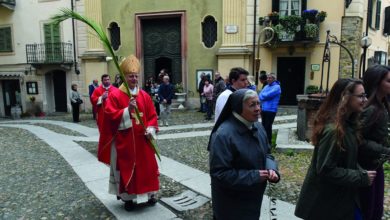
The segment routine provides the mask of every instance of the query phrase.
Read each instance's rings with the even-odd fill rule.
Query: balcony
[[[15,6],[16,5],[15,0],[0,0],[0,5],[7,8],[11,10],[14,10]]]
[[[26,44],[26,51],[27,63],[35,65],[50,64],[68,64],[73,65],[73,58],[72,54],[73,52],[71,43],[65,43],[61,42],[59,43],[55,43],[33,44]]]
[[[319,24],[324,21],[326,16],[326,12],[314,10],[306,10],[302,12],[302,16],[294,15],[280,17],[278,13],[276,12],[271,13],[267,16],[259,18],[259,24],[264,27],[270,27],[274,32],[274,36],[272,40],[268,45],[273,47],[285,45],[289,46],[292,45],[301,44],[305,46],[319,42],[320,25]],[[268,31],[268,35],[265,33],[265,40],[269,39],[271,35]]]

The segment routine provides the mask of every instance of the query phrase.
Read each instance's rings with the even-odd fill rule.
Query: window
[[[390,6],[389,6],[385,8],[384,28],[383,33],[384,35],[387,34],[385,35],[390,36]]]
[[[279,12],[280,17],[281,16],[285,16],[296,15],[300,16],[302,11],[305,10],[306,10],[307,0],[273,0],[272,3],[272,11],[275,12],[273,11]]]
[[[207,16],[202,23],[202,40],[204,44],[207,48],[212,48],[217,40],[217,23],[213,17],[211,16]]]
[[[280,0],[280,4],[279,15],[282,16],[299,15],[301,14],[301,11],[300,0]]]
[[[109,28],[110,37],[110,41],[111,45],[114,50],[118,50],[118,49],[121,44],[120,32],[120,28],[116,22],[112,22],[109,27],[108,30]]]
[[[380,24],[381,6],[381,0],[371,0],[371,4],[369,6],[369,12],[368,19],[367,21],[370,27],[374,29],[379,30]]]
[[[38,87],[37,82],[26,82],[27,94],[38,94]]]
[[[375,25],[375,29],[378,30],[379,30],[380,24],[381,7],[381,0],[377,0],[376,9],[376,14]]]
[[[13,51],[12,42],[12,36],[11,27],[9,26],[7,27],[0,27],[0,52],[11,52]]]
[[[374,62],[377,64],[386,65],[387,57],[387,53],[382,51],[375,51],[374,56]]]

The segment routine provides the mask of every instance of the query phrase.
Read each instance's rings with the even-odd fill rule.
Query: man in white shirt
[[[239,67],[235,67],[230,70],[229,77],[229,82],[230,84],[225,91],[220,94],[217,99],[215,109],[215,122],[216,122],[226,103],[229,96],[235,91],[240,89],[245,88],[248,86],[248,82],[247,77],[249,75],[248,71],[244,69]]]

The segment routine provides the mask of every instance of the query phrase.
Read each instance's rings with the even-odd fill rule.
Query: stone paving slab
[[[187,129],[207,128],[215,126],[214,125],[214,122],[210,123],[201,123],[182,125],[175,125],[167,127],[160,127],[159,129],[162,131],[174,130]],[[276,116],[274,122],[286,121],[291,120],[295,120],[297,119],[297,115],[288,115],[284,116]],[[261,122],[261,119],[259,119],[259,122]],[[295,122],[294,124],[296,124]]]
[[[313,150],[314,148],[313,146],[307,143],[301,143],[297,144],[297,143],[292,144],[291,145],[289,136],[290,134],[290,129],[288,128],[280,128],[278,131],[278,133],[276,143],[276,149],[279,151],[283,151],[292,150],[296,151],[309,150]]]
[[[176,139],[192,137],[207,136],[208,136],[211,134],[211,130],[206,130],[204,131],[200,131],[182,132],[178,133],[168,134],[157,135],[157,139],[161,140],[168,139]],[[294,128],[296,127],[296,123],[287,123],[285,124],[281,124],[273,125],[273,130],[277,130],[283,128]],[[162,128],[166,128],[168,127],[164,127]]]

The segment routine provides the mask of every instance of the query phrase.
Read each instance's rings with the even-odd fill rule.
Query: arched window
[[[111,45],[114,50],[118,50],[119,46],[121,45],[120,32],[120,28],[116,22],[112,22],[109,27],[108,30],[109,28],[110,37],[110,41]]]
[[[202,40],[204,44],[207,48],[212,48],[217,40],[217,23],[213,17],[211,16],[207,16],[202,23]]]

